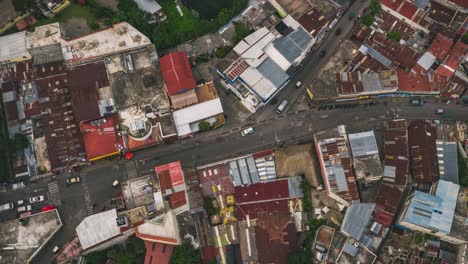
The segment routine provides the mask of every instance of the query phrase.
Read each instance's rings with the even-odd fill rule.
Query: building
[[[374,210],[372,215],[374,220],[379,223],[387,227],[392,225],[395,216],[398,211],[404,192],[403,190],[398,187],[394,185],[389,184],[385,182],[379,188],[375,202],[376,206]]]
[[[348,146],[348,137],[346,133],[346,129],[344,125],[341,125],[334,129],[317,133],[314,136],[314,140],[324,182],[326,190],[329,196],[344,205],[349,206],[352,201],[358,201],[360,200],[355,177],[352,167],[351,155]]]
[[[121,235],[121,231],[116,220],[117,218],[117,213],[116,209],[111,210],[91,215],[85,218],[76,228],[76,232],[80,241],[81,246],[83,250],[85,250],[111,239],[117,236]]]
[[[119,125],[119,120],[118,115],[112,115],[114,116],[100,118],[92,120],[84,121],[80,123],[80,130],[83,136],[84,145],[86,150],[86,156],[89,161],[94,161],[122,153],[124,146],[123,140]]]
[[[154,19],[163,21],[167,18],[163,11],[161,6],[154,0],[134,0],[140,9],[145,12],[150,14],[153,18]]]
[[[466,220],[465,222],[467,212],[466,203],[466,195],[468,192],[465,188],[451,182],[440,180],[437,187],[435,194],[425,193],[418,191],[411,195],[405,204],[401,214],[398,220],[398,225],[404,229],[408,229],[433,235],[447,242],[455,244],[462,244],[467,243],[468,237],[468,230]]]
[[[362,73],[361,71],[349,72],[342,72],[336,73],[338,95],[361,95],[368,94],[389,93],[397,91],[399,87],[398,83],[398,79],[397,72],[393,70],[383,70],[378,72]]]
[[[2,247],[0,262],[1,264],[24,263],[31,263],[37,255],[63,226],[62,221],[56,209],[35,214],[25,217],[6,222],[0,223],[0,232],[3,234],[0,237],[0,244]],[[27,220],[27,226],[21,223]]]
[[[384,133],[384,173],[383,178],[384,182],[398,187],[404,189],[407,185],[409,174],[409,162],[408,139],[408,134],[405,120],[401,119],[395,119],[397,120],[387,121]]]
[[[315,42],[319,42],[323,37],[327,31],[328,30],[328,26],[330,23],[321,12],[314,7],[313,8],[309,10],[301,16],[298,20],[298,21],[304,28],[315,40]]]
[[[31,59],[31,55],[28,51],[26,47],[26,31],[22,31],[20,32],[0,37],[0,65],[8,63],[26,61]]]
[[[160,58],[160,62],[161,68],[162,73],[168,95],[171,96],[193,89],[197,86],[194,78],[192,72],[190,64],[186,53],[182,52],[174,52]]]
[[[363,235],[364,230],[371,220],[372,218],[372,213],[375,207],[375,203],[352,203],[347,210],[341,225],[340,231],[349,236],[359,241]]]
[[[428,192],[431,188],[432,184],[436,182],[439,179],[436,144],[436,125],[431,121],[421,120],[411,121],[408,129],[410,138],[409,142],[411,153],[412,169],[413,185],[419,190]]]
[[[362,180],[367,183],[374,182],[382,178],[383,174],[382,166],[380,160],[379,153],[375,136],[373,131],[368,131],[366,132],[356,133],[352,134],[348,134],[349,141],[353,157],[353,161],[355,174],[357,180]]]
[[[169,202],[169,207],[177,214],[181,213],[189,209],[189,202],[187,198],[187,193],[185,183],[184,175],[181,164],[179,161],[174,162],[156,167],[154,169],[158,177],[159,182],[161,191],[161,197],[165,199]]]
[[[437,141],[436,143],[437,153],[439,172],[440,179],[446,181],[454,183],[459,184],[458,158],[458,151],[456,142],[447,142]]]

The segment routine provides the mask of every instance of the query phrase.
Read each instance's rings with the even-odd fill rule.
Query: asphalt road
[[[289,103],[286,112],[293,108],[296,99],[302,90],[309,86],[321,66],[326,64],[328,58],[333,55],[335,49],[339,47],[341,39],[345,37],[351,31],[354,26],[354,23],[348,19],[348,14],[353,13],[357,16],[361,14],[367,5],[368,1],[359,0],[354,2],[346,12],[342,16],[341,20],[335,25],[333,29],[329,31],[318,47],[310,53],[309,57],[304,61],[291,80],[279,93],[276,97],[278,102],[276,105],[272,106],[268,104],[250,117],[253,119],[267,119],[276,115],[275,110],[279,103],[286,99]],[[322,50],[326,50],[326,56],[320,59],[319,52]],[[302,87],[296,89],[296,84],[299,80],[302,84]],[[339,28],[341,32],[338,36],[336,32]]]
[[[34,206],[34,212],[40,211],[41,207],[56,202],[65,225],[56,235],[53,241],[37,257],[35,263],[49,263],[53,256],[52,249],[55,245],[62,245],[71,239],[75,234],[75,228],[87,214],[100,212],[106,201],[119,195],[120,190],[112,186],[113,180],[125,180],[129,174],[136,176],[142,176],[152,172],[155,166],[178,160],[187,168],[216,161],[283,145],[310,142],[314,132],[332,128],[344,123],[355,131],[365,130],[383,121],[393,119],[398,114],[399,118],[414,119],[436,119],[442,116],[434,114],[437,108],[443,108],[451,120],[468,120],[468,107],[459,104],[429,103],[422,106],[413,106],[406,102],[395,103],[389,102],[386,106],[382,103],[372,106],[365,106],[359,105],[354,108],[326,110],[319,111],[313,110],[277,115],[271,118],[249,124],[255,130],[254,134],[244,137],[240,135],[241,127],[227,127],[198,135],[192,139],[185,139],[172,144],[162,145],[144,150],[135,153],[133,161],[122,160],[106,161],[101,161],[83,170],[80,174],[82,178],[81,182],[67,187],[65,176],[60,175],[45,182],[33,183],[21,190],[0,193],[0,202],[14,202],[20,199],[28,200],[30,196],[43,195],[49,198],[44,202]],[[12,210],[6,213],[0,213],[0,222],[16,218],[16,211]],[[136,164],[136,171],[128,172],[131,163]],[[97,204],[93,210],[92,204]]]

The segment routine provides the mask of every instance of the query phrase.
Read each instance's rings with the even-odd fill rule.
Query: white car
[[[302,84],[303,83],[299,81],[296,83],[296,87],[299,88]]]
[[[29,200],[29,202],[32,203],[36,203],[44,201],[44,197],[43,195],[39,195],[41,196],[31,197]]]
[[[18,190],[26,187],[24,183],[25,182],[18,182],[20,183],[16,183],[12,185],[12,190]]]
[[[444,110],[442,109],[436,109],[436,112],[434,113],[439,114],[443,114],[444,112]]]
[[[244,136],[250,135],[254,133],[254,131],[252,127],[248,127],[250,128],[247,128],[241,131],[241,135]]]

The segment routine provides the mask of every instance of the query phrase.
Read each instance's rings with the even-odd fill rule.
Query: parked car
[[[43,195],[39,195],[41,196],[32,197],[29,199],[30,203],[36,203],[44,201],[44,197]]]
[[[319,53],[319,57],[322,58],[326,55],[326,50],[321,50]]]
[[[80,181],[80,177],[78,176],[74,176],[67,178],[67,182],[68,184],[79,183]]]
[[[0,212],[5,211],[6,211],[10,210],[14,208],[14,204],[10,202],[11,203],[5,203],[7,204],[0,205]]]
[[[276,111],[278,114],[282,113],[286,106],[287,106],[288,102],[287,100],[283,100],[281,104],[277,107]]]
[[[12,190],[18,190],[26,187],[24,183],[25,182],[18,182],[20,183],[16,183],[12,185]]]
[[[252,127],[249,127],[241,131],[241,135],[244,136],[250,135],[254,133],[254,131]]]
[[[119,181],[117,180],[116,179],[113,183],[113,187],[117,187],[119,185]]]
[[[297,88],[301,87],[302,83],[303,82],[298,81],[296,84],[296,88]]]
[[[18,206],[20,206],[24,204],[24,200],[18,200],[17,202]]]
[[[22,213],[27,211],[31,211],[32,207],[31,209],[31,205],[26,205],[24,206],[18,207],[18,213]]]

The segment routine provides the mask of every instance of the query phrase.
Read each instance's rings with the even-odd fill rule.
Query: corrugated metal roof
[[[27,57],[31,57],[26,47],[26,31],[16,33],[0,37],[0,63],[14,58],[26,56]]]
[[[283,37],[277,39],[272,42],[274,46],[289,62],[293,62],[297,58],[304,52],[307,50],[308,46],[312,41],[312,37],[301,27],[294,31]]]
[[[120,229],[118,226],[116,221],[117,215],[116,209],[111,210],[100,213],[88,216],[77,226],[76,231],[82,248],[85,249],[89,248],[107,240],[120,234]]]
[[[223,110],[221,102],[219,98],[211,100],[178,110],[173,112],[174,123],[178,132],[179,136],[182,136],[192,132],[190,127],[190,124],[204,120],[217,115],[223,113]]]
[[[367,44],[363,44],[360,48],[359,51],[365,55],[369,55],[370,56],[379,62],[383,65],[388,68],[391,64],[392,63],[391,60],[390,60],[383,55],[372,47]]]
[[[185,52],[174,52],[160,58],[161,71],[163,76],[164,81],[169,95],[173,95],[196,87],[196,83],[192,73],[191,67],[189,61]]]
[[[375,203],[352,203],[347,210],[346,214],[341,226],[341,231],[345,233],[358,240],[360,239],[362,235],[365,228],[370,220],[375,207]]]
[[[459,183],[457,152],[457,142],[444,142],[438,141],[436,142],[438,161],[439,167],[439,171],[440,179],[451,182],[457,184]]]
[[[140,9],[151,14],[153,14],[161,10],[161,6],[154,0],[134,0]]]
[[[356,157],[378,154],[378,149],[374,133],[371,129],[371,131],[362,132],[360,133],[348,134],[348,136],[350,143],[353,156]]]
[[[264,76],[256,69],[252,67],[250,67],[244,71],[240,76],[240,77],[244,82],[262,101],[266,101],[276,92],[277,88],[273,83]]]
[[[432,195],[428,193],[424,193],[419,191],[415,191],[414,195],[409,205],[405,215],[403,221],[421,226],[427,228],[433,229],[446,234],[450,233],[451,228],[454,216],[457,198],[458,197],[459,185],[446,181],[440,180],[437,188],[436,195]]]
[[[427,52],[424,53],[417,62],[417,64],[421,66],[423,69],[427,71],[433,64],[436,60],[436,57],[431,53],[427,51]]]
[[[257,70],[274,85],[277,89],[283,85],[288,79],[289,77],[283,70],[280,66],[275,63],[272,59],[268,58],[263,62],[263,63],[258,66]]]

